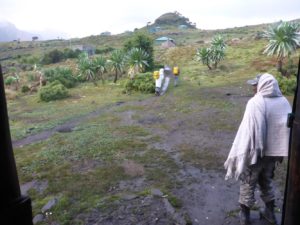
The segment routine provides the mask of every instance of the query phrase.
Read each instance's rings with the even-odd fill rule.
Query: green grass
[[[122,94],[122,87],[114,85],[97,86],[97,87],[87,82],[87,84],[82,84],[76,88],[70,89],[71,98],[65,100],[53,101],[48,103],[40,102],[36,96],[25,96],[12,102],[8,102],[8,109],[10,117],[10,122],[12,139],[15,140],[20,139],[30,134],[34,134],[54,127],[67,121],[75,117],[79,117],[87,114],[93,111],[112,106],[117,102],[147,98],[147,95],[139,94],[132,96]]]

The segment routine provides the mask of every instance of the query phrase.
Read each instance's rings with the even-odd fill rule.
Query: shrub
[[[27,74],[27,77],[28,81],[32,82],[35,81],[39,80],[39,78],[34,74],[36,73],[30,72]]]
[[[278,82],[280,88],[283,94],[288,95],[293,95],[295,92],[297,84],[297,80],[295,75],[291,75],[290,77],[286,77],[281,75],[277,76],[276,77],[276,78]]]
[[[5,82],[4,80],[5,85],[10,85],[16,82],[18,80],[16,78],[12,76],[8,76],[5,80]]]
[[[153,78],[152,73],[148,72],[149,73],[142,73],[138,74],[132,79],[127,80],[125,84],[125,88],[124,92],[126,93],[130,93],[132,91],[138,91],[144,93],[154,93],[155,91],[155,83]]]
[[[103,47],[105,48],[97,49],[96,48],[95,53],[98,54],[105,54],[111,52],[115,50],[115,48],[111,47]]]
[[[82,53],[81,50],[78,49],[74,50],[67,48],[63,50],[64,57],[65,59],[70,58],[76,58]]]
[[[48,85],[41,88],[39,92],[39,96],[41,101],[45,101],[46,102],[54,100],[62,99],[68,97],[68,92],[65,86],[58,81],[56,80]]]
[[[64,55],[65,54],[61,51],[56,49],[54,50],[53,50],[45,54],[41,61],[41,63],[45,65],[55,63],[57,63],[61,61],[65,58]]]
[[[51,83],[57,80],[58,81],[66,87],[69,88],[71,88],[75,86],[77,80],[76,79],[73,75],[71,68],[57,67],[55,68],[44,70],[44,75],[47,81]]]
[[[27,64],[32,64],[30,65],[38,64],[40,60],[39,57],[35,56],[29,56],[25,55],[27,56],[18,57],[20,62],[20,63]]]
[[[27,93],[26,92],[30,91],[30,89],[27,85],[23,85],[21,89],[22,94],[23,93]]]

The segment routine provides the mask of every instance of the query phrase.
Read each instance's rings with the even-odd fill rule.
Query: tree
[[[136,33],[133,38],[129,39],[124,45],[124,52],[128,52],[133,48],[139,48],[143,50],[148,54],[148,58],[147,59],[148,65],[146,68],[147,71],[153,70],[152,69],[154,65],[154,56],[153,39],[148,35],[144,33]]]
[[[130,78],[133,78],[135,75],[136,74],[140,72],[144,72],[145,68],[148,67],[149,67],[148,61],[147,61],[149,57],[148,53],[143,50],[144,49],[138,48],[132,48],[127,54],[125,60],[126,58],[126,62],[129,66],[129,70]]]
[[[197,48],[196,57],[195,56],[196,60],[196,61],[200,61],[209,68],[210,71],[212,68],[210,64],[211,64],[211,49],[209,48],[199,48],[198,50]]]
[[[225,55],[226,45],[224,39],[219,35],[218,35],[214,37],[211,43],[211,46],[207,48],[199,48],[196,53],[196,57],[195,57],[197,61],[200,61],[205,65],[211,70],[212,68],[216,69],[219,62],[224,59]]]
[[[115,73],[114,83],[116,83],[118,79],[118,74],[122,72],[124,68],[124,55],[123,51],[119,50],[114,50],[111,55],[108,61],[109,64],[111,68],[111,71]]]
[[[93,69],[93,65],[89,58],[87,53],[85,52],[79,55],[79,61],[78,65],[79,69],[80,72],[79,77],[83,77],[84,79],[89,81],[93,81],[96,86],[95,77],[95,73]]]
[[[282,22],[274,26],[270,26],[268,30],[264,32],[263,37],[266,37],[269,41],[269,43],[267,44],[263,53],[268,55],[271,56],[276,55],[277,57],[277,69],[281,74],[285,76],[287,72],[283,70],[283,62],[284,58],[289,57],[296,49],[298,45],[299,47],[300,41],[300,36],[297,32],[299,28],[299,24],[286,22]]]
[[[225,56],[225,52],[226,46],[224,39],[219,35],[218,35],[214,37],[211,43],[211,60],[214,66],[214,68],[217,68],[218,63],[222,60],[223,60]]]
[[[55,49],[49,52],[44,55],[41,61],[41,63],[45,65],[55,63],[57,63],[63,60],[64,60],[64,53],[61,51],[57,49]]]
[[[106,66],[107,68],[107,63],[106,59],[102,56],[100,56],[96,58],[92,61],[93,69],[94,73],[101,79],[103,84],[104,84],[104,73],[105,73],[107,69]]]

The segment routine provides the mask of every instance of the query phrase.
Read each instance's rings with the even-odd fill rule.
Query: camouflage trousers
[[[247,206],[251,208],[255,203],[255,190],[258,183],[260,190],[262,199],[265,203],[275,199],[273,181],[275,167],[276,161],[280,161],[281,157],[268,157],[266,156],[261,159],[255,164],[248,167],[243,177],[240,182],[240,188],[239,203]]]

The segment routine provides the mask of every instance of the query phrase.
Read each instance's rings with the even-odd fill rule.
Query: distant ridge
[[[68,38],[68,35],[62,32],[55,30],[50,30],[50,29],[43,31],[33,31],[31,32],[19,30],[15,25],[7,21],[0,21],[0,42],[10,42],[15,40],[26,41],[31,41],[34,36],[38,37],[38,40],[46,40],[55,39]]]
[[[38,36],[29,32],[24,31],[17,29],[15,25],[9,22],[5,21],[1,21],[0,24],[0,42],[9,42],[15,40],[25,41],[32,40],[32,36]]]

